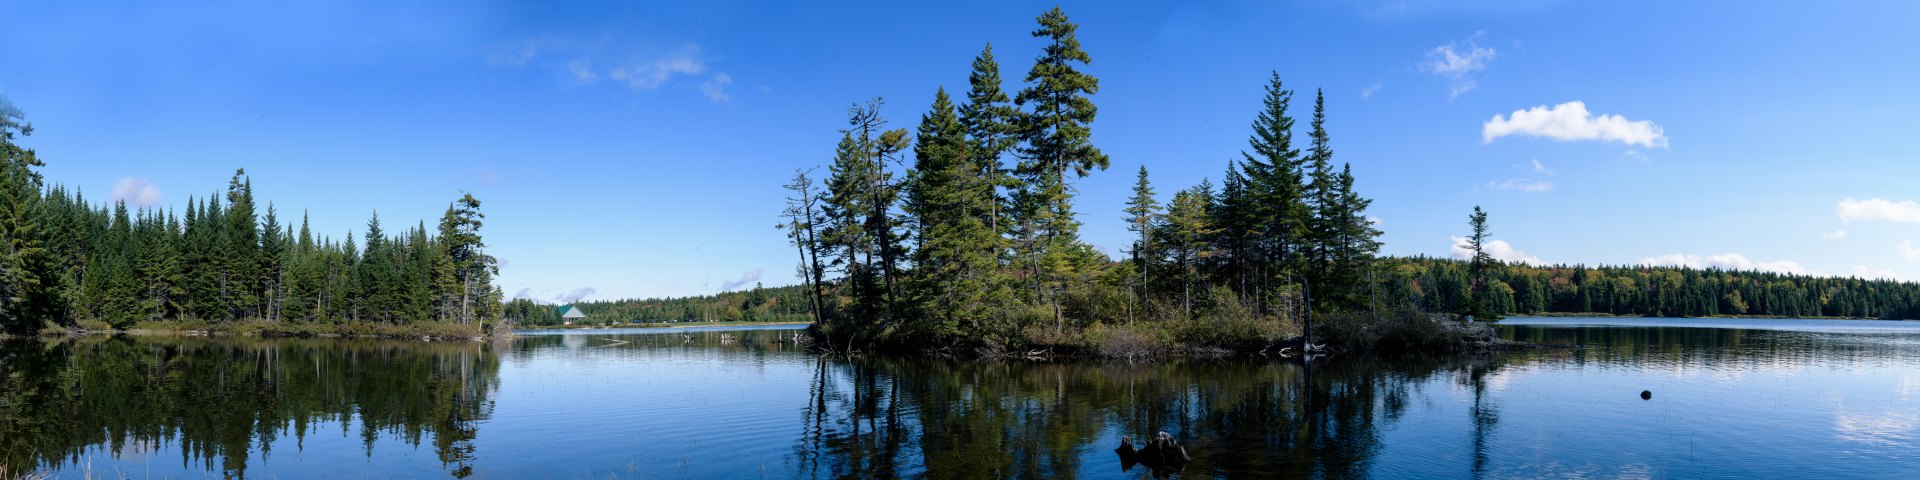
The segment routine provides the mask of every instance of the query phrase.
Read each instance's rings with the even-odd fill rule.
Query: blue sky
[[[39,130],[22,142],[40,151],[50,180],[82,189],[91,197],[173,208],[222,188],[235,167],[247,168],[259,197],[337,237],[360,230],[376,208],[389,228],[435,218],[464,190],[483,200],[490,251],[505,261],[499,282],[508,294],[553,300],[706,294],[728,287],[793,284],[794,253],[773,228],[793,169],[827,163],[849,104],[881,95],[894,126],[912,127],[938,87],[964,90],[970,59],[991,41],[1008,79],[1021,79],[1042,43],[1028,34],[1048,2],[741,3],[737,2],[202,2],[187,6],[139,2],[2,2],[0,88]],[[1516,262],[1713,265],[1920,280],[1920,147],[1913,112],[1920,111],[1920,4],[1909,2],[1798,2],[1315,1],[1309,2],[1064,2],[1101,83],[1093,138],[1113,166],[1078,182],[1084,239],[1112,253],[1127,242],[1120,211],[1138,165],[1147,165],[1162,196],[1221,173],[1244,147],[1268,71],[1280,72],[1304,117],[1314,88],[1325,88],[1336,160],[1351,163],[1393,255],[1448,255],[1474,204],[1489,210],[1499,253]]]

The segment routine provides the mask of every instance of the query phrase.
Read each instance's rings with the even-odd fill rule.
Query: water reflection
[[[76,477],[95,462],[139,476],[337,476],[523,478],[1272,478],[1494,478],[1560,476],[1768,476],[1785,470],[1820,478],[1863,477],[1920,466],[1920,334],[1682,328],[1654,325],[1625,328],[1507,325],[1503,336],[1585,347],[1437,357],[1334,356],[1306,363],[1254,357],[1145,363],[973,361],[914,358],[824,358],[805,351],[796,330],[662,330],[537,334],[499,343],[139,337],[0,342],[0,468],[0,479],[38,470]],[[1183,444],[1192,461],[1175,469],[1125,464],[1115,450],[1125,438],[1138,447],[1163,430]]]
[[[477,453],[472,444],[479,423],[490,415],[499,361],[484,344],[461,342],[409,342],[325,339],[289,340],[90,336],[72,340],[11,340],[0,345],[0,477],[24,474],[32,468],[91,468],[93,457],[176,450],[182,467],[244,478],[251,460],[266,460],[286,436],[303,450],[307,436],[324,423],[343,430],[356,422],[365,456],[372,457],[375,443],[383,437],[418,448],[427,441],[447,473],[459,478],[470,474]]]
[[[1122,473],[1125,466],[1113,452],[1123,437],[1146,439],[1161,431],[1176,432],[1192,459],[1183,476],[1212,477],[1281,476],[1364,477],[1379,446],[1381,426],[1398,421],[1416,394],[1412,385],[1451,371],[1477,388],[1498,365],[1492,355],[1460,358],[1383,360],[1358,358],[1301,363],[1248,360],[1178,361],[1146,364],[935,361],[882,358],[818,361],[809,404],[802,411],[806,425],[795,448],[797,476],[815,478],[880,476],[1074,478],[1093,472]],[[1473,410],[1480,429],[1492,428],[1495,416],[1491,402]]]

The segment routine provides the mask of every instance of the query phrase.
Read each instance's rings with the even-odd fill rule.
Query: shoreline
[[[506,329],[487,336],[481,326],[446,323],[388,324],[364,322],[330,323],[299,323],[271,322],[263,320],[244,320],[236,322],[212,324],[201,322],[141,322],[124,329],[106,328],[45,328],[32,335],[0,334],[0,339],[21,338],[74,338],[103,335],[214,337],[297,338],[348,338],[441,341],[457,340],[476,341],[513,337],[512,329]]]
[[[1920,319],[1893,319],[1862,317],[1821,316],[1793,317],[1786,317],[1771,315],[1721,315],[1699,316],[1658,316],[1636,315],[1622,315],[1602,313],[1579,313],[1550,312],[1544,313],[1511,315],[1505,318],[1655,318],[1682,319],[1742,319],[1765,320],[1856,320],[1879,321],[1915,321]]]
[[[696,328],[742,326],[802,325],[810,325],[815,322],[750,322],[734,321],[732,322],[661,322],[639,323],[610,326],[515,326],[509,330],[543,331],[564,330],[604,330],[638,328],[651,329]]]

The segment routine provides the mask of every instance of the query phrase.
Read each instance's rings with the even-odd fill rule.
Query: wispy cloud
[[[583,85],[595,83],[600,80],[600,74],[594,71],[589,60],[585,59],[575,59],[568,62],[566,68],[568,72],[576,82]]]
[[[1490,47],[1483,46],[1479,42],[1486,34],[1482,31],[1474,34],[1463,40],[1455,41],[1434,48],[1427,53],[1426,60],[1420,65],[1423,71],[1446,78],[1450,85],[1450,98],[1456,98],[1460,95],[1477,88],[1476,73],[1486,68],[1489,63],[1498,57],[1497,51]]]
[[[1825,233],[1819,235],[1820,238],[1828,240],[1840,240],[1846,238],[1848,231],[1841,229]]]
[[[1383,88],[1383,84],[1379,83],[1375,83],[1360,92],[1360,96],[1363,100],[1370,99],[1371,96],[1382,88]]]
[[[708,80],[699,85],[700,91],[707,96],[710,100],[723,103],[730,102],[731,98],[725,91],[725,88],[731,84],[732,80],[731,76],[725,73],[717,73]]]
[[[1857,220],[1868,221],[1884,221],[1898,223],[1920,223],[1920,203],[1911,200],[1894,202],[1881,198],[1874,198],[1859,200],[1849,198],[1840,201],[1835,208],[1840,220],[1848,222]]]
[[[1515,178],[1502,181],[1492,181],[1487,184],[1488,188],[1500,190],[1515,190],[1535,193],[1551,191],[1553,188],[1553,183],[1541,180],[1525,178]]]
[[[732,291],[749,283],[758,282],[761,278],[764,271],[760,267],[743,273],[741,277],[724,282],[721,287],[721,291]]]
[[[725,102],[731,100],[725,89],[734,81],[729,74],[712,70],[713,59],[699,44],[690,43],[670,51],[634,56],[629,52],[625,53],[611,37],[594,41],[559,39],[536,39],[512,45],[488,56],[488,64],[495,67],[525,67],[552,68],[576,85],[592,85],[604,81],[616,82],[634,91],[653,91],[686,78],[706,78],[692,86],[714,102]]]
[[[1533,265],[1545,265],[1546,263],[1536,257],[1519,250],[1504,240],[1488,240],[1483,246],[1488,255],[1503,262],[1528,264]],[[1457,236],[1450,236],[1452,242],[1450,253],[1454,258],[1463,260],[1472,258],[1472,252],[1469,239]]]
[[[1628,120],[1618,115],[1595,115],[1589,112],[1582,101],[1573,101],[1550,107],[1540,106],[1515,111],[1509,116],[1497,115],[1483,125],[1483,143],[1490,143],[1496,139],[1509,136],[1526,136],[1541,137],[1561,141],[1615,141],[1631,146],[1637,145],[1647,148],[1666,148],[1669,144],[1663,128],[1648,120]]]
[[[151,207],[159,205],[163,200],[159,188],[144,177],[129,177],[123,178],[117,182],[112,192],[111,200],[141,207]]]
[[[1537,159],[1530,160],[1531,170],[1536,173],[1547,175],[1552,175],[1556,172],[1548,168]]]
[[[676,76],[685,75],[689,76],[701,74],[707,68],[706,59],[698,45],[690,44],[682,48],[663,56],[647,61],[612,69],[607,76],[612,79],[624,83],[634,90],[653,90]]]
[[[1870,279],[1900,280],[1900,275],[1889,269],[1872,269],[1863,265],[1855,265],[1851,271],[1852,275],[1859,278]]]
[[[593,287],[579,287],[560,294],[553,297],[554,302],[562,304],[569,304],[577,302],[587,297],[597,294],[597,290]]]
[[[1650,157],[1643,152],[1636,150],[1628,150],[1621,156],[1636,160],[1644,164],[1645,163],[1650,162]]]
[[[1644,265],[1693,268],[1697,269],[1712,268],[1725,270],[1756,271],[1804,275],[1810,272],[1802,265],[1794,261],[1783,260],[1760,262],[1753,261],[1739,253],[1726,253],[1704,257],[1687,254],[1672,254],[1655,257],[1643,258],[1640,263]]]

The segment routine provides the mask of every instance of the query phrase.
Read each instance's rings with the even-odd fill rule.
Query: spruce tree
[[[1253,239],[1243,253],[1250,257],[1244,264],[1255,271],[1249,286],[1256,305],[1263,311],[1271,310],[1266,301],[1271,289],[1279,284],[1297,283],[1301,264],[1300,252],[1311,244],[1304,231],[1310,214],[1302,193],[1302,155],[1292,142],[1293,119],[1288,112],[1293,92],[1285,88],[1277,72],[1271,72],[1262,102],[1262,108],[1252,125],[1253,132],[1248,141],[1250,151],[1244,151],[1242,164],[1249,200],[1245,209],[1249,219],[1240,227],[1249,231]]]
[[[1002,156],[1016,145],[1017,122],[1021,113],[1010,104],[1010,99],[1003,89],[999,66],[992,53],[992,47],[989,43],[973,61],[965,103],[959,107],[959,121],[966,133],[970,155],[981,179],[987,183],[989,207],[983,214],[990,229],[999,238],[1011,233],[1012,222],[1005,217],[1011,212],[1006,192],[1019,187],[1018,179],[1002,167]],[[995,244],[996,249],[1005,249],[1004,245]]]
[[[1128,221],[1128,229],[1137,235],[1131,252],[1138,271],[1138,298],[1143,301],[1148,298],[1149,282],[1148,273],[1154,266],[1151,252],[1155,250],[1152,235],[1153,228],[1160,215],[1161,208],[1154,198],[1154,192],[1149,181],[1147,167],[1143,164],[1139,169],[1136,184],[1126,210],[1127,215],[1123,220]]]

